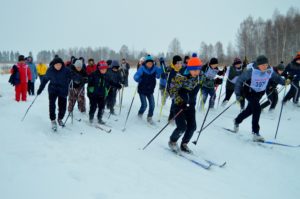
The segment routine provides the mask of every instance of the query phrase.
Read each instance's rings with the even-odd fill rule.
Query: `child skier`
[[[261,98],[265,93],[269,80],[271,80],[277,83],[284,85],[285,83],[284,79],[279,76],[278,74],[274,73],[272,68],[268,64],[268,60],[265,56],[261,55],[262,56],[257,57],[256,62],[254,62],[251,68],[242,73],[242,74],[238,79],[235,85],[235,92],[238,101],[241,100],[241,92],[243,89],[245,97],[248,101],[248,104],[245,110],[242,111],[234,120],[234,131],[238,132],[239,125],[243,120],[252,115],[252,123],[253,141],[258,142],[264,142],[264,138],[260,135],[260,131],[259,120],[261,112],[260,101]]]
[[[28,81],[28,94],[31,95],[35,95],[35,80],[36,80],[38,75],[37,72],[36,66],[33,62],[33,58],[30,56],[28,57],[27,58],[27,64],[30,69],[31,73],[31,79],[32,80]]]
[[[242,73],[243,71],[242,67],[242,63],[241,59],[237,58],[235,58],[233,64],[231,65],[227,71],[226,76],[227,76],[226,87],[226,92],[225,97],[222,103],[222,106],[224,106],[227,104],[231,97],[234,92],[234,88],[237,80]],[[245,101],[244,99],[240,101],[241,107],[242,110],[244,107],[244,103]]]
[[[65,67],[63,60],[58,57],[53,59],[51,63],[52,63],[51,67],[49,67],[43,80],[37,92],[37,95],[40,95],[48,82],[50,82],[48,87],[49,101],[49,106],[50,118],[52,126],[52,128],[55,132],[57,130],[56,115],[55,111],[56,107],[56,102],[58,98],[58,123],[60,126],[64,126],[63,119],[66,111],[68,91],[70,82],[71,80],[71,72],[69,68]]]
[[[77,100],[78,106],[78,108],[81,113],[86,113],[85,98],[84,84],[87,83],[87,76],[86,72],[83,68],[83,64],[81,60],[79,60],[79,59],[75,61],[74,65],[71,65],[70,68],[72,72],[72,79],[70,85],[69,93],[69,97],[68,102],[69,100],[68,110],[69,112],[73,112],[74,107]]]
[[[174,101],[173,111],[175,115],[181,111],[183,111],[175,118],[176,124],[176,128],[170,137],[169,143],[169,147],[175,152],[179,152],[179,148],[177,144],[178,139],[184,134],[181,143],[180,147],[181,151],[188,153],[192,153],[188,146],[188,144],[196,128],[195,107],[197,94],[200,88],[199,79],[200,71],[202,64],[201,60],[194,55],[188,62],[187,67],[184,74],[177,74],[175,78],[173,78],[170,87],[170,92],[171,96]]]
[[[123,87],[119,84],[116,84],[108,79],[107,74],[108,65],[107,64],[104,60],[100,60],[97,65],[98,69],[94,72],[88,77],[88,85],[87,89],[88,91],[87,95],[88,95],[90,101],[89,122],[93,124],[94,115],[96,111],[97,107],[98,108],[98,112],[97,117],[99,125],[100,124],[105,124],[105,123],[102,119],[102,118],[104,111],[107,94],[110,86],[114,86],[118,88],[119,88]]]
[[[108,79],[116,85],[118,85],[117,87],[111,85],[109,89],[109,90],[106,102],[107,107],[110,111],[110,114],[115,115],[114,107],[116,102],[117,92],[119,88],[120,90],[119,84],[120,85],[124,84],[124,80],[122,76],[120,69],[119,71],[120,66],[118,61],[116,60],[112,60],[111,66],[112,67],[108,69],[107,74]]]
[[[158,67],[154,65],[154,61],[152,57],[150,55],[146,56],[145,61],[140,67],[136,73],[135,72],[134,79],[137,83],[138,81],[138,92],[140,97],[141,105],[140,110],[139,108],[138,116],[141,118],[147,107],[146,97],[148,99],[149,105],[149,110],[147,118],[147,120],[150,124],[154,124],[152,118],[155,106],[154,97],[153,95],[156,84],[156,78],[158,79],[160,75],[161,71]]]
[[[202,67],[202,93],[203,99],[202,97],[203,104],[205,104],[207,99],[208,95],[210,95],[209,106],[209,108],[214,108],[214,104],[216,95],[215,86],[215,79],[219,71],[218,68],[218,62],[217,58],[211,58],[210,62]]]

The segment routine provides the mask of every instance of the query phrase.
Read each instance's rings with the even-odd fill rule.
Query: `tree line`
[[[237,31],[235,45],[230,42],[227,46],[225,51],[222,42],[218,41],[214,44],[201,42],[198,51],[199,56],[205,63],[212,57],[217,57],[220,63],[226,64],[231,64],[235,56],[245,60],[245,56],[250,61],[255,59],[258,55],[263,54],[269,58],[271,64],[275,65],[282,61],[286,63],[290,61],[295,54],[300,50],[300,14],[298,9],[292,7],[287,11],[286,15],[280,14],[278,10],[275,10],[272,18],[265,20],[261,18],[255,19],[251,16],[242,21],[238,30]],[[96,48],[86,47],[52,50],[43,50],[37,53],[35,60],[39,62],[49,63],[55,55],[58,55],[65,60],[69,60],[71,56],[88,58],[103,59],[120,59],[125,58],[131,61],[136,61],[147,54],[146,48],[140,51],[132,50],[131,51],[127,45],[122,45],[119,51],[112,50],[108,47],[98,47]],[[191,52],[183,52],[179,39],[175,38],[169,44],[168,53],[160,52],[153,56],[159,57],[163,57],[167,60],[171,60],[175,54],[182,55],[191,54]],[[11,51],[0,51],[0,62],[5,63],[16,62],[20,53]],[[32,56],[32,51],[28,54]]]

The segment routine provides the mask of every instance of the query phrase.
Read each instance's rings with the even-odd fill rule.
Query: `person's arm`
[[[39,88],[37,92],[37,95],[40,95],[48,82],[50,79],[50,74],[51,76],[50,71],[51,70],[47,70],[45,77],[43,78]]]
[[[237,97],[237,98],[240,97],[241,97],[241,92],[243,87],[243,83],[251,79],[252,71],[252,69],[247,69],[249,70],[244,71],[239,77],[237,80],[237,82],[236,82],[234,90]]]
[[[178,74],[171,80],[169,91],[171,98],[174,99],[175,103],[175,104],[179,105],[183,103],[184,103],[184,99],[180,96],[179,92],[182,86],[183,82],[185,79],[184,75]]]
[[[134,80],[138,83],[141,81],[141,77],[143,74],[143,66],[141,66],[137,71],[134,76]]]

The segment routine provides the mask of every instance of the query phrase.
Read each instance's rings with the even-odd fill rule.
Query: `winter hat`
[[[145,58],[145,65],[147,62],[151,62],[154,63],[154,61],[151,55],[147,55]]]
[[[111,66],[112,62],[112,60],[107,60],[107,62],[106,62],[108,66]]]
[[[187,64],[187,70],[200,70],[202,66],[202,62],[201,59],[198,58],[196,53],[193,53],[192,57],[190,58]]]
[[[237,57],[237,58],[234,59],[233,65],[235,65],[242,64],[242,63],[241,59]]]
[[[294,59],[296,62],[299,58],[300,60],[300,52],[298,52]]]
[[[18,60],[19,61],[25,61],[25,56],[23,55],[19,55]]]
[[[89,58],[91,59],[88,59],[88,63],[89,62],[93,61],[94,63],[94,59],[93,58]]]
[[[119,68],[120,66],[118,61],[116,60],[112,60],[111,67]]]
[[[172,61],[173,65],[176,65],[178,61],[179,62],[183,60],[182,59],[179,55],[176,55],[174,56]]]
[[[211,61],[210,59],[209,65],[219,64],[218,63],[218,59],[216,58],[211,58]]]
[[[261,55],[257,57],[256,61],[257,65],[268,64],[268,58],[266,56],[262,55]]]
[[[102,69],[108,69],[108,67],[107,63],[103,60],[99,61],[97,65],[99,67],[97,68],[101,70]]]
[[[184,57],[184,64],[187,64],[187,60],[191,58],[187,55]]]
[[[79,59],[75,61],[74,65],[75,67],[79,67],[82,68],[83,62],[82,64],[82,60],[79,60]]]
[[[139,61],[144,62],[145,61],[145,57],[141,57]]]
[[[276,70],[284,71],[285,67],[284,64],[280,63],[276,68],[278,69]]]
[[[64,63],[62,59],[58,57],[56,58],[55,58],[52,60],[51,65],[53,65],[53,66],[58,63],[59,63],[63,64],[61,65],[64,66]]]

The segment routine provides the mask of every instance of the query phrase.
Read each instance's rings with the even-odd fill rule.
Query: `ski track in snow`
[[[198,156],[218,162],[228,162],[224,168],[212,167],[209,171],[202,169],[189,162],[175,156],[164,149],[175,126],[170,124],[159,137],[145,150],[141,150],[145,145],[166,123],[170,105],[170,99],[163,111],[163,115],[158,123],[160,106],[155,108],[154,119],[156,127],[148,127],[145,114],[142,120],[137,118],[137,114],[140,104],[138,94],[135,99],[125,132],[122,131],[127,113],[136,84],[131,78],[136,69],[131,69],[130,88],[125,88],[121,116],[113,116],[107,121],[108,113],[103,118],[112,128],[110,135],[83,122],[68,120],[66,128],[59,128],[55,134],[51,131],[48,108],[48,98],[47,87],[37,99],[23,122],[20,121],[34,97],[28,95],[28,101],[18,103],[14,101],[14,88],[8,84],[8,75],[0,76],[0,108],[1,113],[0,122],[0,198],[7,199],[41,199],[64,199],[68,198],[79,199],[85,199],[128,198],[133,199],[174,198],[271,198],[300,198],[300,148],[292,148],[270,145],[263,147],[251,142],[251,118],[246,119],[240,126],[240,133],[237,135],[225,132],[219,126],[232,128],[233,119],[239,112],[238,106],[234,105],[210,126],[202,132],[197,147],[190,143],[190,147]],[[298,122],[300,118],[300,109],[288,104],[283,109],[282,119],[276,141],[296,145],[300,144],[300,126]],[[266,111],[262,113],[260,123],[262,135],[268,140],[273,140],[277,124],[280,107],[280,102],[272,116]],[[197,111],[197,132],[201,125],[205,112]],[[207,123],[223,109],[220,105],[217,110],[211,111],[207,119]],[[87,120],[87,116],[79,113],[76,105],[73,118]],[[36,90],[40,83],[38,79],[35,84]],[[157,87],[154,95],[157,100]],[[196,139],[196,131],[192,140]],[[120,112],[117,107],[116,113]]]

